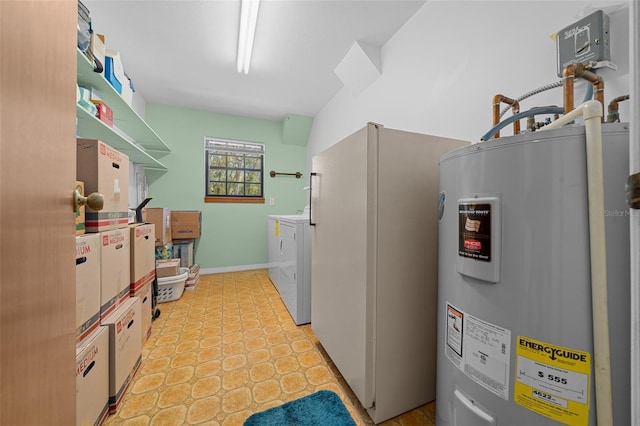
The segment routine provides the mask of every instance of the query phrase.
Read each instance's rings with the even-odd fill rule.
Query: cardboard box
[[[102,321],[128,299],[130,294],[130,232],[129,228],[122,228],[100,233],[101,249],[101,288],[100,292],[101,298],[100,316]]]
[[[88,338],[86,344],[76,349],[76,425],[100,425],[105,421],[109,413],[109,330],[105,327],[99,327]]]
[[[200,271],[200,266],[196,264],[195,264],[190,267],[188,278],[185,282],[185,290],[194,290],[196,287],[199,281]]]
[[[187,291],[195,290],[196,287],[199,282],[199,277],[197,277],[193,279],[189,279],[185,281],[185,286],[184,290]]]
[[[75,231],[76,235],[81,235],[85,233],[85,206],[80,206],[78,210],[75,214]],[[76,189],[80,194],[84,196],[84,182],[76,181]]]
[[[201,211],[171,211],[171,235],[173,240],[180,239],[194,239],[200,237],[201,233]]]
[[[151,290],[153,283],[149,282],[141,288],[137,290],[135,294],[131,296],[140,298],[141,308],[141,344],[142,348],[151,335],[152,329],[152,299],[153,295]]]
[[[190,268],[188,276],[188,279],[194,279],[198,277],[199,277],[200,271],[200,265],[196,264],[195,264],[190,267]]]
[[[109,329],[109,353],[110,357],[109,382],[109,413],[115,413],[130,383],[141,363],[141,334],[142,330],[141,319],[141,303],[139,297],[128,297],[127,301],[104,320],[103,325]]]
[[[155,246],[163,246],[171,242],[171,209],[167,208],[145,208],[143,211],[143,218],[145,222],[155,224]]]
[[[129,226],[130,232],[130,295],[135,296],[137,291],[147,284],[153,281],[155,274],[155,225],[151,224],[133,224]]]
[[[86,235],[76,236],[76,344],[78,345],[99,327],[100,321],[101,294],[100,291],[101,273],[100,256],[100,234],[84,234]]]
[[[194,240],[179,240],[174,242],[173,243],[173,250],[172,257],[181,261],[180,266],[183,267],[190,268],[194,263]]]
[[[113,112],[104,102],[100,101],[92,101],[97,108],[97,112],[96,116],[102,121],[108,125],[108,126],[113,127]]]
[[[102,211],[95,211],[87,206],[85,224],[87,232],[99,232],[128,226],[128,193],[129,171],[129,157],[97,139],[78,139],[77,141],[77,180],[84,182],[86,193],[100,192],[104,197],[104,206]]]
[[[169,277],[176,276],[180,274],[180,259],[170,259],[168,260],[156,260],[156,274],[157,278],[164,278]]]

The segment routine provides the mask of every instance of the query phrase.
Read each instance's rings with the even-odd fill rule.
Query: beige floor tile
[[[187,415],[187,421],[191,424],[198,424],[207,421],[213,420],[221,410],[221,405],[220,398],[216,396],[200,399],[196,401],[189,407]]]
[[[193,385],[191,390],[191,394],[193,398],[197,399],[210,396],[216,394],[220,390],[222,379],[218,376],[210,376],[197,380]]]
[[[186,419],[187,407],[183,405],[177,405],[161,410],[151,418],[150,426],[173,426],[184,425]]]
[[[167,408],[184,403],[190,396],[192,392],[192,387],[187,383],[186,383],[165,387],[163,391],[160,393],[159,398],[157,404],[159,408]]]
[[[273,379],[262,381],[255,384],[252,392],[254,401],[258,403],[258,404],[268,402],[280,397],[281,391],[279,382]]]
[[[153,323],[152,334],[143,349],[142,365],[129,387],[117,412],[107,418],[106,425],[145,426],[152,425],[173,426],[193,424],[216,426],[241,426],[250,415],[323,389],[331,390],[338,394],[358,425],[371,425],[372,421],[318,341],[309,325],[296,326],[270,281],[266,270],[260,270],[201,276],[195,291],[186,291],[178,301],[159,304],[161,315]],[[430,403],[383,423],[387,426],[435,426],[435,403]]]

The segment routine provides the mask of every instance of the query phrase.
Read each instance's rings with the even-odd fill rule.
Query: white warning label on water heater
[[[447,320],[445,353],[448,359],[471,379],[507,401],[509,397],[509,385],[510,341],[511,331],[471,315],[447,303]]]

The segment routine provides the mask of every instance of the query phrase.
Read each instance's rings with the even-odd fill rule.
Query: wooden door
[[[1,1],[0,6],[0,290],[0,425],[75,425],[75,311],[74,216],[71,205],[71,195],[75,185],[75,103],[77,2],[69,0],[43,1]]]

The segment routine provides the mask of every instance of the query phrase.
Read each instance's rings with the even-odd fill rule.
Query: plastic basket
[[[189,268],[184,268],[180,268],[180,275],[161,278],[158,278],[158,293],[156,297],[157,304],[158,303],[168,302],[177,300],[182,296],[189,273]]]

